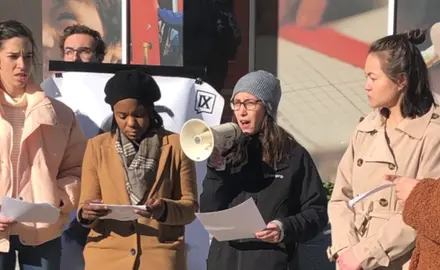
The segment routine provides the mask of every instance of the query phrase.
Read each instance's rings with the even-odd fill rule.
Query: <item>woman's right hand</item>
[[[16,221],[12,220],[12,219],[1,216],[0,217],[0,232],[4,232],[7,228],[16,223]]]
[[[96,205],[104,203],[100,200],[88,200],[84,202],[81,213],[81,218],[82,218],[89,221],[93,221],[98,218],[108,215],[111,211],[112,210],[107,209],[106,206]]]
[[[215,169],[218,169],[224,166],[225,159],[222,155],[220,151],[216,148],[214,148],[208,160],[208,166],[209,166]]]

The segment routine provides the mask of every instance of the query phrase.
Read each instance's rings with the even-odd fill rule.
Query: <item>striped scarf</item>
[[[157,165],[161,152],[161,145],[159,136],[157,130],[155,129],[150,130],[145,137],[139,144],[129,139],[117,128],[116,135],[116,141],[115,145],[124,167],[126,174],[126,187],[132,205],[137,205],[142,203],[150,191],[154,182],[156,177]]]

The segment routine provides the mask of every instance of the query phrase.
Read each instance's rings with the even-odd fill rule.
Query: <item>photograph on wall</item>
[[[121,63],[123,57],[122,44],[122,0],[42,0],[42,10],[43,52],[43,77],[46,78],[51,75],[48,69],[48,60],[63,60],[63,53],[60,47],[60,38],[65,28],[72,25],[81,24],[99,32],[107,46],[107,52],[104,58],[104,63]]]
[[[183,40],[183,0],[130,0],[130,26],[131,48],[131,63],[136,64],[174,66],[182,66]]]
[[[426,40],[419,47],[427,65],[429,70],[432,90],[436,96],[438,102],[440,95],[440,67],[439,63],[440,57],[440,18],[439,14],[440,8],[440,1],[434,0],[420,0],[416,1],[404,0],[400,0],[396,2],[395,23],[395,28],[396,33],[402,33],[412,29],[420,28],[425,30]]]
[[[60,39],[64,29],[68,26],[79,24],[85,25],[99,32],[107,46],[107,52],[102,63],[123,63],[125,56],[129,54],[128,62],[132,64],[176,66],[182,66],[183,41],[183,0],[51,0],[42,0],[43,58],[43,77],[46,78],[52,74],[48,70],[48,60],[63,60],[63,54],[60,48]],[[125,35],[130,37],[131,46],[123,45]],[[128,12],[124,17],[123,12]],[[124,6],[130,8],[124,10]],[[128,54],[127,49],[131,50]],[[129,22],[122,20],[130,20]]]
[[[296,139],[310,151],[324,181],[333,182],[336,176],[337,167],[359,120],[371,111],[368,105],[365,83],[364,67],[369,45],[378,38],[387,35],[388,0],[363,1],[359,0],[339,0],[335,1],[321,0],[306,1],[302,0],[279,0],[274,4],[270,1],[256,0],[256,68],[272,71],[280,78],[283,92],[278,115],[278,122],[294,135]]]

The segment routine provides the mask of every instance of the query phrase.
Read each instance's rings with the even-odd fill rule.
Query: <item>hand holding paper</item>
[[[0,216],[0,232],[1,232],[5,231],[8,227],[16,223],[17,222],[12,219],[8,218],[7,218],[3,216]]]
[[[110,204],[94,203],[90,203],[90,205],[96,209],[106,210],[108,214],[102,215],[101,215],[97,218],[102,219],[110,219],[122,221],[128,221],[135,220],[142,216],[136,213],[137,210],[145,210],[147,206],[143,205],[116,205]],[[100,213],[104,214],[104,210]]]
[[[399,176],[395,175],[385,175],[385,180],[392,182],[396,187],[395,189],[397,198],[402,201],[406,201],[411,192],[414,188],[420,181],[420,180],[412,178]]]
[[[103,205],[101,200],[87,200],[89,201],[85,201],[83,205],[81,214],[82,218],[87,220],[92,221],[98,218],[100,218],[107,215],[111,212],[105,205]]]
[[[151,218],[158,219],[164,214],[165,210],[165,203],[163,200],[159,199],[149,198],[151,199],[148,199],[146,207],[144,205],[143,209],[135,209],[135,213],[143,217],[147,218]]]
[[[255,234],[256,238],[265,242],[272,243],[276,243],[280,241],[281,233],[281,229],[276,223],[272,222],[270,222],[265,229]]]

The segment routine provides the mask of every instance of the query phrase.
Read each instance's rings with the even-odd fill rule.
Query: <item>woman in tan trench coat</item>
[[[114,117],[113,130],[89,140],[84,158],[80,203],[77,217],[80,223],[91,228],[84,251],[85,270],[100,269],[113,270],[137,269],[186,270],[186,254],[184,237],[185,225],[193,221],[198,208],[195,165],[182,152],[177,135],[163,129],[162,120],[155,110],[153,103],[160,99],[160,90],[152,77],[140,71],[119,71],[109,80],[105,88],[106,97],[105,101],[112,106]],[[136,210],[139,218],[133,221],[120,221],[109,219],[98,219],[110,212],[98,203],[145,206],[145,210]]]
[[[415,231],[402,221],[402,203],[397,199],[394,187],[384,189],[360,201],[351,208],[348,204],[349,200],[372,189],[388,182],[384,179],[387,174],[403,175],[416,178],[438,177],[440,173],[440,112],[435,104],[433,95],[429,88],[428,72],[421,55],[415,44],[420,44],[424,39],[424,33],[420,31],[412,31],[406,34],[388,36],[378,40],[371,45],[365,66],[366,78],[365,88],[368,96],[369,104],[375,110],[363,119],[357,126],[353,137],[339,165],[334,190],[329,203],[328,210],[332,234],[332,245],[328,250],[329,259],[336,260],[337,269],[349,270],[368,269],[408,269],[410,257],[415,245]]]

